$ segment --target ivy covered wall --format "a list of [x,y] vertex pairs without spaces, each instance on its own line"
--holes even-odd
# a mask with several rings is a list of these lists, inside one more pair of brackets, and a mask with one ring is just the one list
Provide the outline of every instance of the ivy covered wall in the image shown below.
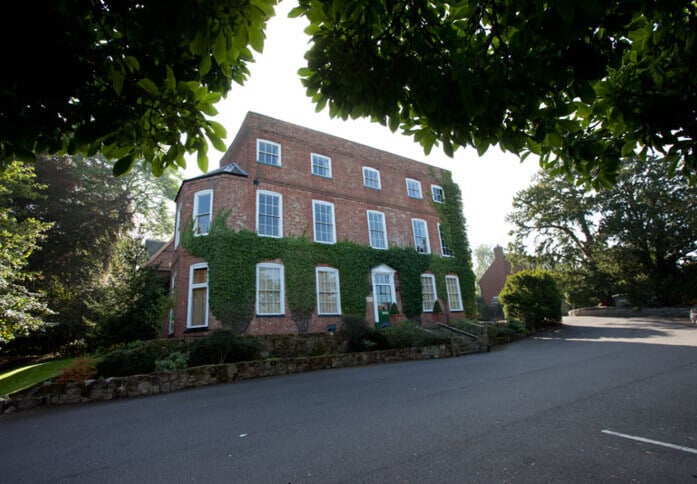
[[367,308],[366,296],[371,292],[370,272],[373,267],[384,263],[398,271],[402,311],[410,318],[422,313],[422,302],[420,274],[430,271],[436,276],[438,296],[446,302],[445,275],[455,273],[459,278],[466,317],[474,317],[476,313],[474,279],[459,190],[448,174],[441,182],[445,193],[445,203],[434,203],[441,216],[443,230],[447,245],[454,253],[454,257],[444,257],[434,254],[418,254],[413,247],[392,247],[387,250],[378,250],[349,241],[341,241],[332,245],[316,243],[304,236],[278,238],[260,237],[250,231],[244,230],[237,232],[228,227],[226,222],[230,212],[218,214],[213,221],[208,236],[194,237],[191,227],[183,233],[182,244],[189,253],[208,261],[209,273],[209,304],[212,314],[226,326],[244,333],[255,315],[256,263],[279,260],[285,267],[285,294],[291,318],[298,324],[308,321],[314,312],[316,304],[315,268],[323,264],[339,270],[342,314],[365,315]]

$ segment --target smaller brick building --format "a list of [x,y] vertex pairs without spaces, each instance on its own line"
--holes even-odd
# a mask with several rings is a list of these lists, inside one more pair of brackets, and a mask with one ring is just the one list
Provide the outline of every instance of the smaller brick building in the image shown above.
[[506,259],[502,247],[496,246],[494,249],[494,260],[480,279],[479,283],[482,299],[486,303],[491,303],[496,299],[504,286],[507,278],[511,273],[511,265]]
[[[431,312],[437,299],[447,315],[464,316],[463,293],[460,286],[460,275],[454,270],[439,273],[429,267],[448,268],[447,259],[453,259],[438,207],[447,201],[442,183],[447,171],[350,141],[254,113],[248,113],[235,138],[215,170],[183,182],[176,199],[176,227],[173,239],[150,259],[149,265],[169,274],[175,303],[170,316],[169,333],[178,336],[191,332],[207,331],[222,326],[220,315],[230,313],[219,305],[217,315],[211,310],[210,297],[220,297],[222,289],[214,287],[222,269],[209,266],[210,260],[192,255],[183,245],[184,230],[193,230],[194,241],[210,240],[212,223],[225,215],[225,225],[234,233],[254,233],[247,243],[266,247],[290,238],[307,240],[321,254],[321,246],[337,245],[344,241],[368,249],[375,263],[364,275],[365,284],[348,283],[342,276],[341,259],[331,251],[313,267],[301,269],[313,271],[312,287],[295,288],[314,292],[315,306],[303,330],[318,332],[337,327],[346,310],[342,301],[361,299],[363,303],[365,320],[379,322],[393,302],[401,310],[414,301],[403,301],[401,287],[420,282],[421,320],[426,325],[437,319]],[[298,318],[290,306],[295,294],[289,294],[289,259],[260,255],[252,271],[245,276],[255,287],[253,306],[241,293],[239,304],[248,304],[253,313],[246,331],[251,334],[290,333],[299,331]],[[389,248],[404,248],[423,256],[423,273],[405,282],[401,271],[380,258],[380,254],[388,255]],[[237,304],[233,295],[226,294],[231,305]]]

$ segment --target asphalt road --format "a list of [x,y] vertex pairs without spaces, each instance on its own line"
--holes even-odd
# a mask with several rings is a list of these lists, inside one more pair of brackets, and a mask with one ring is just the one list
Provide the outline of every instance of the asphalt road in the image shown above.
[[[561,329],[486,353],[452,359],[389,364],[276,377],[145,398],[72,407],[39,409],[0,417],[0,482],[32,482],[267,482],[271,483],[388,482],[676,482],[697,484],[697,327],[680,322],[638,319],[569,318]],[[657,443],[629,439],[614,433],[651,440]]]

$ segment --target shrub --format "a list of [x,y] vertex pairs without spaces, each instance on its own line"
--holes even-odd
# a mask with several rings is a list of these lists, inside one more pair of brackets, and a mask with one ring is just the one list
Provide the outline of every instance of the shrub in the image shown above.
[[440,302],[436,299],[434,303],[433,309],[433,313],[436,314],[441,314],[443,311]]
[[390,307],[390,314],[392,315],[396,315],[400,314],[400,312],[396,302],[393,302]]
[[427,346],[445,343],[450,339],[442,335],[437,335],[426,331],[414,322],[409,321],[405,321],[380,330],[378,331],[385,336],[387,347],[393,349],[417,347]]
[[508,327],[516,333],[519,334],[525,334],[526,330],[525,326],[520,320],[515,318],[511,318],[508,323]]
[[194,366],[228,363],[255,359],[259,351],[259,345],[255,338],[247,336],[239,336],[231,329],[220,329],[212,331],[208,336],[196,340],[190,348],[189,357],[189,365]]
[[169,371],[179,369],[188,368],[188,356],[186,353],[179,351],[175,351],[170,353],[163,358],[159,359],[155,361],[155,369],[158,371]]
[[342,324],[341,329],[337,334],[338,337],[344,339],[347,343],[347,351],[352,352],[385,349],[387,346],[386,336],[373,328],[369,327],[363,318],[359,316],[347,315],[342,318]]
[[155,371],[155,362],[166,357],[171,352],[175,350],[179,346],[173,346],[178,342],[171,342],[164,340],[159,340],[146,343],[140,343],[134,348],[125,347],[115,349],[103,355],[97,365],[98,374],[103,377],[120,376],[125,376],[150,373]]
[[537,326],[542,326],[561,322],[561,296],[553,277],[549,272],[541,270],[525,270],[512,275],[507,280],[500,294],[500,300],[502,301],[507,318],[519,318],[524,322],[527,329],[533,330]]

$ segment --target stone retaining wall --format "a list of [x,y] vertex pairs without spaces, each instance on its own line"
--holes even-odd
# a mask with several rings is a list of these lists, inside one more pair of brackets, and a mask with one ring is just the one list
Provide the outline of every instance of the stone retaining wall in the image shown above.
[[632,308],[610,307],[590,307],[588,308],[582,308],[569,311],[569,316],[623,317],[627,318],[646,317],[679,318],[689,320],[690,307],[671,307],[649,308]]
[[238,381],[267,376],[290,374],[323,369],[359,366],[385,362],[444,358],[480,351],[478,341],[469,345],[454,342],[450,345],[444,345],[405,349],[329,355],[301,358],[271,359],[229,364],[203,366],[167,372],[156,372],[151,374],[93,380],[88,380],[83,383],[72,382],[62,383],[49,382],[14,394],[10,398],[0,399],[1,413],[7,413],[47,405],[60,405],[92,402],[165,393],[184,389]]

